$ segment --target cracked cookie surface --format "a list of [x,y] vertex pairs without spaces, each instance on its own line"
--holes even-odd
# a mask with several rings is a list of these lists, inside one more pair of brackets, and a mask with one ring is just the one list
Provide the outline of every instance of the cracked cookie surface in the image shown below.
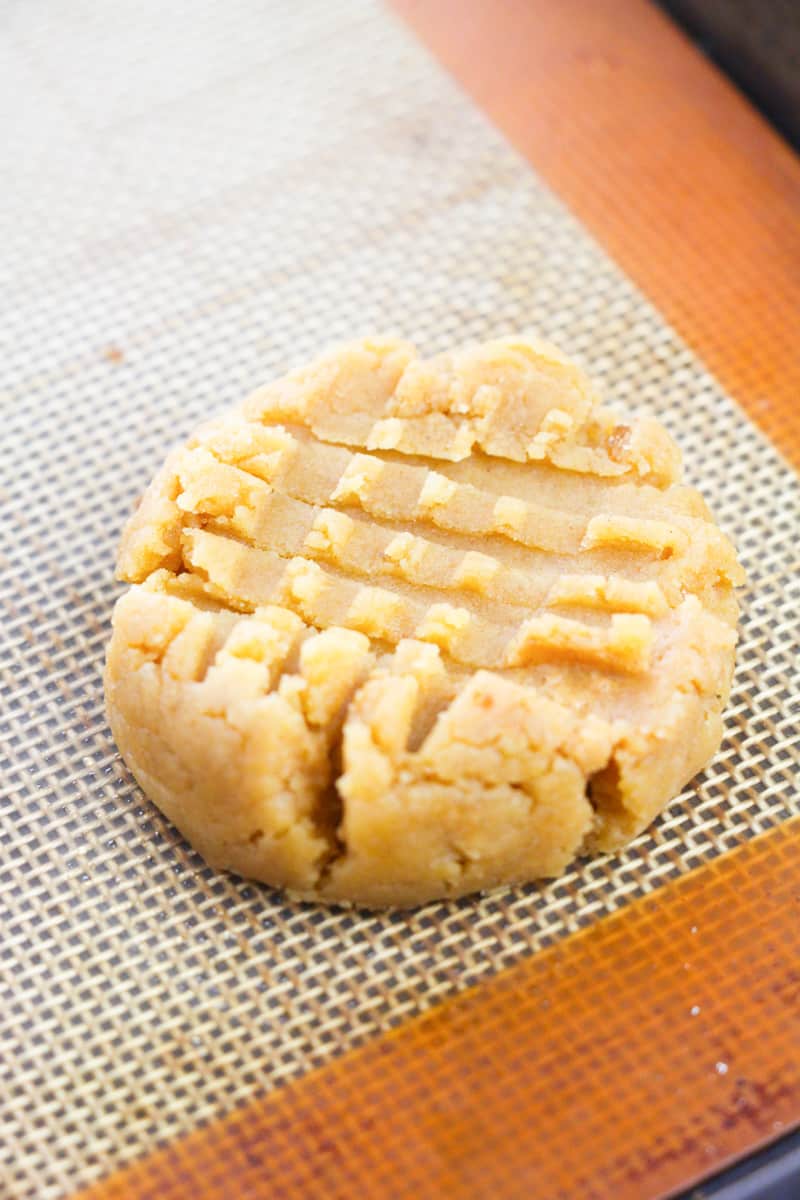
[[311,897],[370,905],[408,905],[558,874],[579,854],[617,849],[642,830],[718,749],[733,667],[741,567],[698,492],[680,484],[680,453],[653,418],[623,421],[599,403],[584,375],[553,347],[514,338],[422,360],[403,341],[371,339],[332,352],[253,394],[231,413],[207,424],[168,457],[123,533],[118,576],[133,585],[117,603],[105,674],[108,715],[119,749],[143,789],[211,864]]

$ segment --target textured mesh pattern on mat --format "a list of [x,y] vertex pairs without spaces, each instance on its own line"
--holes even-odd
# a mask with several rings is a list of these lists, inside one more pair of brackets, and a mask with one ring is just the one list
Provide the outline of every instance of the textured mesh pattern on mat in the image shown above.
[[[12,7],[2,18],[0,95],[13,120],[0,148],[7,187],[0,216],[3,249],[1,610],[2,888],[3,1191],[49,1200],[429,1005],[797,812],[797,744],[798,482],[661,319],[388,14],[360,1],[265,7],[247,0],[190,5],[119,4],[78,9],[53,3]],[[397,332],[429,354],[458,342],[529,329],[560,343],[589,369],[608,399],[654,411],[683,444],[688,480],[701,486],[751,574],[725,746],[710,768],[624,856],[584,863],[557,882],[402,914],[376,915],[284,903],[269,891],[207,869],[136,789],[116,754],[102,711],[101,664],[114,598],[113,557],[120,526],[166,450],[200,420],[330,342],[375,330]]]

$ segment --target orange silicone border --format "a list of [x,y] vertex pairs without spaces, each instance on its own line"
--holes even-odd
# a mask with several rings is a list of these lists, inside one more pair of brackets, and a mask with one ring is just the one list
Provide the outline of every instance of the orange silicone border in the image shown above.
[[650,0],[391,0],[394,7],[653,302],[733,396],[790,460],[800,466],[800,159]]

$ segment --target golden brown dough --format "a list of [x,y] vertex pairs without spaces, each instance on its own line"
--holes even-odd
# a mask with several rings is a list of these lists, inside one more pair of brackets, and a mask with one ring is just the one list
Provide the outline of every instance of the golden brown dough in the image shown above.
[[109,719],[121,753],[143,788],[209,862],[303,895],[369,905],[406,905],[561,873],[577,854],[616,849],[638,834],[716,751],[733,668],[740,565],[697,492],[680,484],[680,453],[655,420],[621,421],[599,404],[586,377],[553,347],[510,338],[421,361],[409,344],[384,338],[341,348],[257,392],[229,415],[211,422],[170,455],[123,534],[117,573],[134,586],[117,603],[105,677]]

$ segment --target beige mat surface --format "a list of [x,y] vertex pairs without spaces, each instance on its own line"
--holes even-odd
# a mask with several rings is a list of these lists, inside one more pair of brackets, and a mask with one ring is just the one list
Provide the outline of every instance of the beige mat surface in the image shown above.
[[[62,5],[11,5],[0,17],[0,103],[13,116],[2,142],[0,381],[0,904],[4,934],[0,955],[0,1192],[50,1200],[343,1050],[798,811],[798,654],[800,485],[794,475],[650,306],[386,11],[363,1],[277,3]],[[713,765],[624,856],[583,864],[558,882],[400,914],[379,915],[287,904],[270,891],[208,870],[137,790],[116,755],[102,709],[101,664],[114,598],[113,557],[120,526],[167,448],[201,419],[330,342],[375,330],[411,337],[426,354],[472,338],[529,330],[557,341],[588,368],[609,400],[655,411],[684,446],[687,479],[702,487],[751,574],[726,743]]]

